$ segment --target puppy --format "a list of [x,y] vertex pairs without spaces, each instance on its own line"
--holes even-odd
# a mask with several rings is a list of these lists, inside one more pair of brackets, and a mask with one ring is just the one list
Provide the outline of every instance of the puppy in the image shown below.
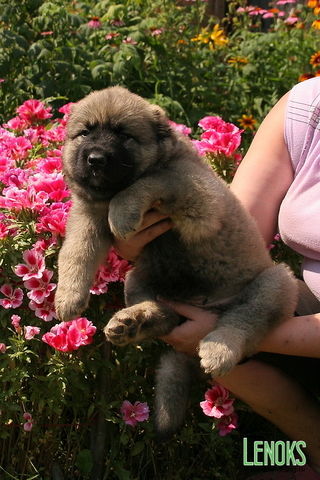
[[[166,299],[200,306],[220,313],[216,328],[199,343],[199,354],[202,369],[214,378],[228,373],[242,359],[257,352],[260,343],[270,330],[285,319],[293,315],[297,296],[296,282],[289,268],[283,264],[274,265],[256,224],[227,186],[212,170],[198,154],[189,140],[171,128],[163,110],[121,87],[113,87],[91,94],[74,105],[67,126],[67,136],[63,152],[64,171],[72,193],[72,206],[68,220],[66,237],[59,256],[59,280],[56,295],[56,310],[60,320],[67,321],[79,315],[88,305],[89,293],[95,274],[111,245],[113,235],[127,240],[135,233],[141,224],[144,213],[156,205],[160,213],[171,217],[174,227],[147,245],[126,278],[125,287],[126,308],[116,313],[105,328],[106,338],[115,345],[124,345],[167,334],[183,321],[177,313],[164,304],[157,302],[157,294]],[[156,431],[160,440],[169,439],[183,424],[190,382],[198,371],[192,360],[181,354],[172,352],[163,358],[157,376],[155,419]]]

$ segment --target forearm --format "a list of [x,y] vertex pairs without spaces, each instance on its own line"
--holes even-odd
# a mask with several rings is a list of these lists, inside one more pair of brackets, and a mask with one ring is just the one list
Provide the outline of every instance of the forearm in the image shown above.
[[280,325],[270,333],[260,345],[260,351],[290,355],[313,357],[320,358],[320,313],[310,315],[291,318]]

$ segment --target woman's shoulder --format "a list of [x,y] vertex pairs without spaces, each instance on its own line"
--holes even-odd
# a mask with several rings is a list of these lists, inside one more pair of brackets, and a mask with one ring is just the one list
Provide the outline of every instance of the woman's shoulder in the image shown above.
[[310,147],[314,144],[315,136],[320,136],[320,77],[316,77],[295,85],[289,93],[285,118],[285,128],[284,130],[285,140],[291,159],[294,171],[298,171],[305,162],[306,158],[310,153]]

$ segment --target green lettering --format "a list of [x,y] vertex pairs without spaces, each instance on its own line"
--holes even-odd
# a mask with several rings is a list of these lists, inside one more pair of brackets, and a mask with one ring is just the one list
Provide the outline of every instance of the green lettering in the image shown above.
[[263,464],[263,462],[258,460],[258,454],[263,452],[263,441],[255,441],[254,444],[254,465],[257,466],[262,466]]
[[269,442],[265,441],[264,444],[264,464],[265,466],[269,465],[269,459],[270,461],[270,465],[274,466],[275,465],[274,458],[274,444],[273,440],[269,445]]
[[246,466],[253,466],[254,464],[253,462],[249,462],[247,458],[248,451],[247,450],[247,439],[245,436],[243,439],[243,465]]
[[293,452],[295,448],[296,444],[296,441],[292,442],[292,443],[289,441],[286,442],[287,447],[286,450],[286,464],[288,467],[291,463],[294,467],[296,464],[296,460]]
[[282,466],[285,464],[286,458],[285,452],[286,446],[284,442],[282,441],[278,441],[276,442],[275,443],[275,464],[278,466]]
[[301,451],[300,447],[305,448],[306,448],[306,443],[303,441],[297,441],[296,444],[296,449],[298,454],[300,454],[301,458],[300,460],[296,458],[296,465],[302,466],[306,464],[306,458],[305,454]]

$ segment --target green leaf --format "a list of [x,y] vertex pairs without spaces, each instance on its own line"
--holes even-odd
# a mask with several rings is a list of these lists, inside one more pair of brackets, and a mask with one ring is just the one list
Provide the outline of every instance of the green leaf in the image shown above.
[[86,449],[84,449],[79,452],[75,464],[80,470],[84,475],[88,475],[91,471],[93,467],[93,461],[92,456],[90,450]]
[[132,456],[134,456],[138,455],[144,450],[145,444],[144,442],[140,441],[136,443],[135,443],[134,447],[131,453]]

